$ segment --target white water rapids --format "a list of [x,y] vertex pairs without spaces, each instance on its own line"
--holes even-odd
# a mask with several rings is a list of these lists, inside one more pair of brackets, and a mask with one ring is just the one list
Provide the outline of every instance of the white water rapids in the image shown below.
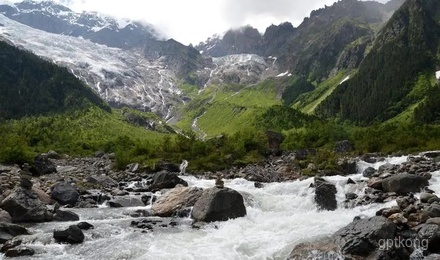
[[[347,192],[359,193],[364,187],[360,185],[346,185],[348,177],[356,181],[364,179],[361,174],[346,177],[326,177],[326,179],[335,184],[338,190],[337,197],[339,209],[332,212],[318,212],[313,200],[314,192],[309,186],[313,179],[290,182],[265,184],[263,188],[258,189],[254,187],[254,183],[241,179],[225,180],[225,186],[235,189],[243,194],[246,202],[247,216],[242,218],[209,224],[198,230],[191,228],[191,219],[183,219],[177,227],[157,228],[152,232],[145,233],[129,226],[133,218],[125,214],[141,208],[121,208],[71,209],[80,215],[81,221],[86,221],[94,225],[95,229],[84,232],[87,237],[81,245],[56,244],[51,236],[54,229],[63,229],[78,222],[54,222],[35,225],[29,228],[34,235],[25,240],[25,244],[35,249],[36,254],[30,258],[22,257],[17,259],[52,259],[73,260],[82,259],[86,260],[129,259],[186,259],[190,260],[243,259],[286,259],[295,245],[330,235],[351,222],[355,216],[361,215],[374,216],[376,211],[386,206],[395,205],[395,202],[357,207],[353,209],[343,209],[341,205]],[[398,164],[406,161],[407,157],[390,158],[383,162],[372,165],[364,162],[358,164],[359,172],[370,166],[377,168],[387,162]],[[206,188],[214,186],[214,180],[200,180],[194,177],[182,176],[192,186]],[[435,172],[430,182],[433,190],[440,193],[440,172]]]

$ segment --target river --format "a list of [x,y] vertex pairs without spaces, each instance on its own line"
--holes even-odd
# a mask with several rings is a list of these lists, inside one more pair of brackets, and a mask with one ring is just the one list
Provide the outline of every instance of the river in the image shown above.
[[[354,217],[359,215],[374,216],[376,211],[386,206],[396,205],[395,201],[384,204],[373,204],[352,209],[343,209],[342,205],[346,192],[360,193],[365,186],[361,184],[355,185],[345,185],[349,177],[356,181],[364,179],[360,173],[368,166],[376,168],[385,163],[399,164],[406,161],[407,157],[395,157],[376,164],[369,164],[362,161],[358,163],[358,174],[344,177],[336,176],[325,178],[335,184],[338,190],[337,197],[339,209],[333,212],[318,211],[313,200],[314,191],[308,187],[313,182],[313,178],[301,181],[265,184],[263,188],[255,188],[253,183],[243,179],[225,180],[225,185],[242,193],[245,199],[248,216],[228,221],[208,224],[199,229],[191,228],[191,219],[181,219],[177,227],[157,228],[152,232],[143,233],[142,230],[130,227],[132,219],[128,214],[138,209],[145,209],[149,207],[129,208],[109,208],[105,206],[93,209],[71,209],[80,215],[81,221],[87,221],[95,226],[94,230],[85,231],[86,239],[81,245],[67,245],[55,243],[52,237],[53,229],[62,229],[77,222],[52,222],[30,226],[33,235],[26,238],[25,243],[37,252],[33,257],[22,257],[17,259],[103,260],[114,259],[122,260],[161,259],[191,259],[230,260],[285,259],[296,244],[330,235],[352,221]],[[181,176],[192,186],[206,188],[214,186],[214,180],[201,180],[191,176]],[[434,172],[430,188],[440,193],[440,172]]]

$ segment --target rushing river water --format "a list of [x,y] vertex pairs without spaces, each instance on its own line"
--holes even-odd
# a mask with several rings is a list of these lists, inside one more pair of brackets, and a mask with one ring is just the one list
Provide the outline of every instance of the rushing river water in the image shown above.
[[[67,245],[55,243],[52,237],[53,229],[62,229],[78,222],[54,222],[35,225],[30,228],[34,235],[26,238],[25,242],[37,252],[30,258],[23,257],[18,259],[61,259],[65,260],[82,259],[88,260],[129,259],[210,259],[238,259],[285,259],[296,244],[330,235],[353,220],[355,216],[362,215],[373,216],[377,210],[386,206],[395,205],[395,201],[385,204],[376,204],[348,209],[341,208],[332,212],[318,211],[313,201],[313,189],[308,188],[313,179],[290,182],[265,184],[263,188],[258,189],[254,187],[254,183],[241,179],[225,180],[225,186],[235,189],[243,194],[246,202],[247,216],[242,218],[209,224],[199,229],[192,229],[190,218],[181,220],[177,227],[157,228],[152,232],[145,233],[129,226],[133,218],[127,214],[146,207],[134,208],[111,208],[103,207],[95,209],[71,209],[80,215],[81,221],[87,221],[95,226],[94,230],[85,231],[86,239],[81,245]],[[346,177],[335,176],[326,178],[331,182],[336,184],[338,205],[342,204],[346,192],[359,192],[365,187],[361,185],[346,185],[348,177],[356,181],[363,179],[361,173]],[[383,162],[375,164],[360,162],[357,167],[359,172],[370,166],[377,168],[387,162],[398,164],[406,161],[406,157],[390,158]],[[192,186],[206,188],[214,186],[214,180],[200,180],[194,177],[182,176]],[[430,183],[433,190],[440,193],[440,172],[435,172]]]

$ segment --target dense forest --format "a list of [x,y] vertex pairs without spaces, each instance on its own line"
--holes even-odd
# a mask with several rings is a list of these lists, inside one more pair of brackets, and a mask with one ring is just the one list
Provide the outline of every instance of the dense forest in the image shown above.
[[21,50],[0,40],[0,119],[20,118],[24,116],[37,115],[42,115],[50,113],[72,111],[89,107],[95,105],[110,111],[108,106],[88,87],[69,72],[66,68],[62,68],[48,61],[43,60],[35,55],[29,52]]
[[[412,0],[406,2],[393,16],[378,37],[372,49],[361,64],[357,73],[351,80],[345,82],[332,93],[317,109],[318,114],[324,117],[334,117],[365,125],[376,121],[382,122],[399,114],[416,102],[408,97],[420,74],[421,75],[433,75],[435,71],[435,66],[437,59],[437,48],[440,37],[440,29],[436,14],[429,14],[424,10],[438,10],[439,1],[428,1]],[[431,5],[438,5],[433,9]]]

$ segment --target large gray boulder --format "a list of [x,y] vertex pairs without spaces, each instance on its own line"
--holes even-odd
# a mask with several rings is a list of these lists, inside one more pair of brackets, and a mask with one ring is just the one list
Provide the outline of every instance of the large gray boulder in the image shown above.
[[413,192],[419,192],[425,187],[429,185],[428,179],[424,177],[412,174],[404,173],[396,175],[384,179],[382,183],[382,187],[385,192],[395,192],[401,194],[405,194]]
[[337,191],[336,186],[332,184],[321,178],[315,177],[314,181],[315,191],[315,201],[318,206],[318,209],[331,211],[336,210],[337,206],[336,195]]
[[46,206],[38,199],[38,195],[30,189],[26,189],[21,187],[19,187],[2,201],[0,207],[4,210],[10,214],[12,222],[40,222],[51,221],[53,217],[52,214]]
[[190,188],[186,187],[178,187],[173,189],[157,200],[152,206],[152,214],[157,216],[164,217],[169,217],[177,215],[181,212],[193,206],[196,202],[201,196],[203,191],[201,188],[193,187]]
[[27,235],[29,234],[26,228],[23,227],[18,225],[7,223],[0,223],[0,243],[3,244],[7,241],[19,235]]
[[149,186],[149,190],[151,191],[155,191],[163,189],[168,189],[175,188],[178,184],[182,185],[186,187],[188,186],[188,183],[182,179],[177,176],[177,174],[168,172],[166,171],[162,171],[157,173],[153,176],[151,185]]
[[51,187],[51,197],[62,205],[74,205],[76,204],[78,200],[80,195],[76,187],[71,184],[66,182],[61,182],[63,183],[58,183]]
[[333,235],[333,239],[340,249],[342,254],[347,255],[368,256],[380,247],[380,241],[385,241],[388,239],[394,239],[397,226],[385,217],[378,216],[367,219],[356,220],[338,231]]
[[238,192],[232,189],[228,188],[222,188],[212,187],[214,188],[205,189],[200,197],[195,204],[192,211],[191,216],[194,220],[199,221],[205,222],[224,221],[235,218],[242,217],[246,215],[246,209],[244,205],[244,201],[242,195]]

